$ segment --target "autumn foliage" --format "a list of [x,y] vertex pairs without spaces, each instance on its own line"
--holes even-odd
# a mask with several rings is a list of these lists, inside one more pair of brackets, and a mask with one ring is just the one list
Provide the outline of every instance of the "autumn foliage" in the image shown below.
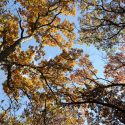
[[[125,13],[124,5],[125,6],[124,1],[116,0],[118,1],[92,0],[89,1],[85,0],[25,0],[0,0],[0,70],[6,73],[0,77],[6,78],[1,84],[1,89],[5,96],[4,100],[0,94],[0,124],[5,125],[83,125],[87,123],[90,125],[97,125],[101,124],[110,125],[120,125],[125,124],[125,80],[125,45],[124,41],[125,21],[124,17]],[[95,68],[92,61],[90,61],[90,55],[86,54],[83,49],[79,49],[75,44],[76,37],[79,32],[78,43],[92,44],[100,50],[103,48],[107,57],[106,64],[104,68],[104,76],[100,77],[98,75],[99,69]],[[61,53],[50,59],[46,59],[45,46],[54,47],[56,52],[56,46],[60,48]],[[80,22],[79,20],[80,26],[78,33],[76,33],[75,24],[66,17],[76,16],[76,12],[79,8],[80,14],[79,13]],[[113,49],[113,52],[109,51]]]

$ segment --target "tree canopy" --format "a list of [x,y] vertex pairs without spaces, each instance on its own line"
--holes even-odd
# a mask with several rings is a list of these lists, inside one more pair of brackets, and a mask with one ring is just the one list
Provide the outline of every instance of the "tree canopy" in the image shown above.
[[124,20],[125,12],[125,4],[123,0],[91,0],[89,1],[85,0],[81,0],[81,5],[80,5],[82,10],[81,27],[81,39],[86,43],[93,43],[97,45],[100,49],[100,45],[101,46],[106,49],[110,48],[115,45],[117,45],[121,43],[124,43],[124,41],[120,40],[119,42],[119,39],[123,39],[125,31],[125,18]]
[[[6,74],[0,76],[5,78],[5,82],[1,83],[2,87],[2,90],[6,96],[3,100],[0,94],[0,124],[5,125],[81,125],[85,124],[94,125],[124,125],[125,123],[125,47],[124,39],[125,23],[125,3],[121,0],[89,0],[31,0],[0,0],[0,70]],[[86,54],[83,49],[79,49],[75,44],[75,41],[82,43],[93,45],[99,49],[99,52],[102,48],[106,52],[115,46],[116,48],[113,53],[105,53],[107,57],[107,61],[104,70],[104,77],[99,77],[98,73],[100,69],[96,69],[93,63],[90,59],[90,55]],[[45,46],[55,47],[59,47],[61,52],[60,54],[51,59],[46,60],[46,52],[44,48]],[[75,16],[78,8],[80,12],[79,17],[80,28],[78,33],[75,32],[75,23],[74,23],[66,17]],[[77,34],[80,36],[76,39]],[[28,47],[22,46],[27,45]]]

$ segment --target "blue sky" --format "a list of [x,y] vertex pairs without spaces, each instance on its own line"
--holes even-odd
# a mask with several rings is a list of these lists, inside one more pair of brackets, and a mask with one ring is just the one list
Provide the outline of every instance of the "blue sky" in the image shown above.
[[[106,54],[105,53],[97,50],[93,45],[89,46],[89,47],[84,44],[82,44],[80,45],[75,43],[73,47],[74,48],[78,48],[83,49],[84,52],[90,55],[90,59],[93,64],[95,67],[95,68],[99,70],[98,76],[100,77],[104,77],[103,74],[104,66],[105,64],[103,60],[102,59],[102,55]],[[44,47],[44,49],[46,53],[46,54],[45,58],[47,59],[54,58],[55,56],[60,54],[61,52],[61,51],[59,47],[51,47],[48,46]],[[2,100],[1,98],[5,99],[5,95],[2,89],[2,83],[5,81],[6,77],[4,71],[0,70],[0,100]],[[67,16],[61,16],[62,20],[64,20],[66,18],[72,22],[75,23],[76,27],[79,29],[78,17],[80,13],[77,9],[77,15],[74,17],[70,16],[66,17]],[[37,43],[32,40],[29,41],[24,43],[23,42],[22,47],[23,49],[27,49],[27,48],[30,44],[35,45],[37,45],[35,44]],[[75,29],[75,32],[78,33],[77,31],[77,29]],[[77,33],[77,38],[78,36],[78,35]]]
[[[90,55],[90,59],[95,67],[96,68],[99,70],[99,74],[98,72],[99,77],[103,77],[103,72],[105,63],[104,62],[102,59],[102,54],[103,56],[104,52],[99,51],[92,45],[89,47],[84,44],[79,45],[80,44],[74,44],[73,48],[74,47],[75,48],[79,48],[83,49],[84,52]],[[61,52],[60,48],[58,47],[51,47],[48,46],[44,47],[44,49],[46,53],[46,54],[45,58],[47,59],[54,58],[55,56],[60,54]],[[63,20],[65,19],[69,20],[69,21],[74,23],[77,28],[77,29],[76,28],[75,31],[77,35],[77,39],[79,35],[78,36],[78,32],[77,30],[78,28],[79,30],[79,25],[78,18],[80,14],[80,10],[79,12],[77,8],[76,15],[75,17],[71,16],[63,16],[65,15],[61,16],[62,21]],[[1,85],[6,78],[6,77],[3,71],[1,69],[0,72],[0,96],[0,98],[3,92],[2,89],[2,85]],[[24,50],[28,48],[28,46],[32,44],[32,45],[36,45],[36,42],[33,40],[29,40],[31,41],[28,41],[22,44],[22,47]],[[84,41],[82,42],[84,43]]]

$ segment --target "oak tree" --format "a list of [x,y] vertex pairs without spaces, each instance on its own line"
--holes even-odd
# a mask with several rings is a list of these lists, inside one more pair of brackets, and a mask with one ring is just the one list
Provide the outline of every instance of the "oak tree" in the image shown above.
[[[2,0],[0,3],[1,8],[0,13],[0,66],[1,70],[5,72],[6,79],[2,84],[3,90],[7,97],[0,100],[0,123],[4,125],[8,124],[19,125],[82,125],[86,123],[91,124],[121,125],[125,123],[124,115],[125,116],[125,93],[124,89],[125,85],[125,59],[124,42],[118,38],[122,37],[124,41],[124,1],[102,1],[90,0],[92,1],[81,0],[78,5],[76,0],[13,0],[15,1],[7,0]],[[75,26],[70,20],[66,19],[67,16],[75,16],[77,7],[79,5],[82,13],[86,17],[81,17],[81,36],[84,43],[90,43],[109,46],[109,44],[114,45],[121,42],[120,46],[116,52],[108,55],[108,61],[105,67],[103,78],[98,77],[98,69],[95,68],[90,60],[89,55],[85,54],[83,50],[77,48],[73,48],[72,46],[74,42],[76,34],[74,30]],[[44,48],[46,46],[60,47],[61,53],[50,60],[45,59],[46,55]]]
[[[96,45],[99,49],[100,47],[104,49],[112,48],[112,46],[117,45],[121,43],[124,43],[125,23],[125,18],[124,20],[125,12],[125,4],[124,0],[108,0],[110,1],[104,0],[99,0],[101,1],[95,0],[91,0],[89,1],[85,0],[81,0],[81,5],[80,3],[81,9],[81,20],[80,18],[81,26],[81,33],[80,31],[81,36],[81,40],[88,44],[91,43],[97,44]],[[120,40],[118,39],[124,39],[122,40],[118,41]]]

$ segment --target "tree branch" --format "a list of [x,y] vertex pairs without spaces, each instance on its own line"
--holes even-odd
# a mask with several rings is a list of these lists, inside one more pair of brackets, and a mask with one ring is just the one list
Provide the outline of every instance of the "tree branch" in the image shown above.
[[124,113],[125,113],[125,109],[123,109],[115,105],[108,103],[101,102],[96,100],[86,100],[88,101],[77,102],[73,102],[67,103],[69,102],[65,103],[63,103],[61,104],[65,106],[76,105],[80,105],[88,103],[89,104],[99,104],[103,106],[109,107],[110,108],[115,109]]

